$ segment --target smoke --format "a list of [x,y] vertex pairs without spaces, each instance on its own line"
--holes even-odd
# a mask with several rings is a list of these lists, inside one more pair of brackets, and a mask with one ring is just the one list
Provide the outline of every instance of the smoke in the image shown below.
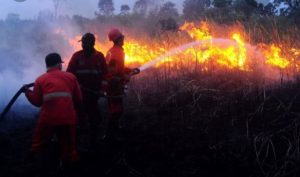
[[[0,111],[3,108],[23,84],[34,82],[37,77],[46,72],[46,69],[44,59],[47,54],[53,52],[57,52],[61,54],[62,58],[69,58],[73,52],[75,52],[66,39],[66,35],[72,36],[81,34],[78,26],[71,22],[71,20],[63,19],[55,21],[48,16],[44,16],[44,18],[40,18],[37,20],[21,20],[13,18],[0,22],[0,83]],[[22,104],[30,105],[26,99],[23,96],[17,101],[16,105],[24,105]],[[65,33],[63,34],[56,32],[60,29],[64,29]]]
[[[189,43],[191,38],[185,39],[184,35],[180,35],[183,39],[180,41],[174,40],[170,46],[168,42],[169,38],[168,35],[160,35],[167,38],[164,42],[159,38],[153,39],[160,31],[157,26],[151,25],[152,20],[142,18],[139,20],[134,16],[129,16],[131,19],[126,16],[119,16],[116,18],[111,18],[109,22],[106,18],[92,19],[88,19],[78,15],[71,18],[66,16],[55,18],[51,11],[42,11],[36,20],[20,20],[19,16],[12,14],[4,21],[0,21],[0,99],[0,108],[3,108],[18,89],[24,84],[33,82],[37,77],[45,72],[45,68],[44,59],[47,54],[53,52],[58,52],[64,60],[68,60],[78,47],[76,49],[71,45],[69,40],[82,35],[86,32],[90,32],[95,33],[98,37],[98,41],[103,41],[110,27],[115,26],[122,25],[121,31],[126,31],[126,37],[129,32],[136,39],[145,39],[152,42],[148,45],[154,44],[161,45],[159,48],[163,47],[167,50],[174,48],[178,45],[187,44],[165,53],[165,55],[156,59],[150,55],[148,56],[155,60],[141,67],[141,71],[148,68],[166,57],[176,54],[178,50],[184,50],[192,46],[201,44],[201,42]],[[272,79],[279,77],[278,71],[271,70],[265,67],[265,57],[254,47],[249,45],[248,49],[253,52],[249,54],[249,58],[257,65],[257,70],[263,77],[269,74]],[[236,42],[229,41],[226,39],[216,39],[212,42],[219,45],[223,44],[236,45]],[[23,96],[17,103],[30,105]],[[146,59],[146,54],[151,53],[148,51],[141,56]],[[220,33],[223,33],[224,29],[221,25]],[[174,32],[170,36],[179,34]],[[157,30],[149,30],[152,27]],[[61,6],[60,11],[64,10]]]
[[[110,25],[102,26],[101,22],[95,24],[93,19],[88,19],[79,15],[73,16],[72,18],[68,16],[60,16],[55,19],[53,12],[47,10],[43,10],[39,12],[37,19],[31,20],[24,20],[16,13],[10,13],[5,20],[0,20],[0,101],[0,114],[4,107],[23,84],[34,82],[37,77],[46,72],[46,69],[44,59],[46,55],[52,52],[56,52],[60,54],[63,60],[68,61],[72,55],[79,48],[70,43],[70,39],[75,39],[85,33],[90,32],[96,34],[98,40],[106,39],[106,35],[111,26]],[[17,101],[14,107],[18,105],[30,105],[23,95]],[[67,3],[63,3],[59,10],[60,11],[65,11]],[[32,10],[43,7],[43,3],[40,3],[41,7],[31,7]],[[50,7],[53,6],[52,1]],[[45,0],[48,4],[50,2]],[[78,41],[72,41],[76,43]]]

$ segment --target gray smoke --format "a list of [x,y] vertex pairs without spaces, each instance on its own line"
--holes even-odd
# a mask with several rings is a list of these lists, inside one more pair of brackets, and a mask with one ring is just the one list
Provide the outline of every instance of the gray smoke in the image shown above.
[[[76,35],[81,34],[78,29],[79,27],[66,18],[58,20],[53,20],[52,16],[45,16],[35,20],[21,20],[16,17],[18,16],[10,15],[12,16],[4,21],[0,21],[0,97],[0,111],[7,104],[9,100],[23,84],[34,82],[37,77],[46,71],[44,59],[47,54],[53,52],[57,52],[61,54],[62,58],[67,58],[74,52],[72,47],[68,42],[67,38],[72,37]],[[17,102],[16,105],[29,104],[23,95]],[[59,29],[63,29],[64,33],[58,33]]]

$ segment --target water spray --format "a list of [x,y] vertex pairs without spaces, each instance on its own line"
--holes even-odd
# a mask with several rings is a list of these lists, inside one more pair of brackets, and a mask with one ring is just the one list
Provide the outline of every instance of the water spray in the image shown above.
[[221,38],[213,38],[215,39],[210,39],[198,41],[196,41],[186,44],[180,46],[173,49],[161,56],[145,64],[140,67],[139,66],[140,71],[143,71],[153,66],[162,60],[166,58],[182,52],[192,47],[200,45],[209,44],[213,44],[211,43],[218,44],[224,44],[236,46],[239,44],[237,42],[229,39]]

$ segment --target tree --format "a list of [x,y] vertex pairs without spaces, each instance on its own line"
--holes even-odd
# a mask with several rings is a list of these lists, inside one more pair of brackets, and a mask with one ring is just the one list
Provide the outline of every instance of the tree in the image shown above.
[[300,9],[300,0],[274,0],[273,4],[274,4],[276,10],[275,14],[283,16],[290,16],[290,15],[299,13]]
[[221,8],[226,7],[232,4],[232,0],[213,0],[213,3],[211,3],[215,6],[213,7]]
[[248,5],[252,7],[257,8],[258,4],[256,1],[257,0],[245,0],[245,1]]
[[273,4],[274,3],[269,3],[266,5],[265,5],[261,3],[257,5],[259,6],[258,7],[257,9],[260,14],[261,15],[266,16],[270,16],[274,15],[275,7]]
[[274,4],[277,5],[282,4],[280,3],[285,3],[289,5],[291,8],[300,7],[300,0],[274,0]]
[[237,8],[241,8],[240,10],[244,10],[243,8],[257,8],[258,4],[256,1],[257,0],[237,0],[235,1],[234,2],[234,6],[239,7]]
[[176,6],[173,2],[167,1],[169,2],[164,3],[160,9],[159,9],[158,13],[158,17],[160,17],[160,19],[158,22],[158,23],[160,26],[160,30],[165,31],[175,31],[178,29],[178,25],[177,24],[176,19],[178,19],[179,15],[177,8],[174,6]]
[[57,18],[58,12],[59,7],[62,1],[67,1],[65,0],[53,0],[54,6],[54,17]]
[[164,18],[165,19],[171,18],[169,17],[175,18],[179,17],[179,14],[177,8],[176,8],[174,3],[169,1],[164,4],[163,5],[160,9],[159,12],[159,16]]
[[139,14],[144,15],[147,13],[148,9],[148,1],[146,0],[137,0],[134,5],[133,9],[134,13],[135,13]]
[[[238,0],[234,1],[234,2],[233,6],[235,10],[238,15],[238,17],[240,17],[244,20],[248,19],[257,9],[258,11],[258,5],[256,1],[254,0]],[[240,18],[239,20],[241,20]]]
[[129,13],[130,9],[130,8],[127,4],[123,4],[122,6],[121,4],[121,10],[120,8],[121,14],[123,14],[124,15]]
[[209,0],[185,0],[183,4],[183,12],[185,19],[192,20],[194,20],[200,18],[203,14],[206,9],[211,6],[211,1]]
[[108,16],[112,16],[114,11],[115,10],[114,5],[112,0],[99,0],[98,4],[99,14],[99,15]]
[[133,7],[133,12],[136,14],[143,16],[151,14],[157,14],[159,9],[160,9],[161,4],[165,1],[163,0],[136,0],[136,1]]
[[170,18],[160,20],[159,22],[160,28],[160,30],[165,31],[173,31],[173,32],[178,30],[178,25],[175,19],[171,17],[168,17]]
[[297,27],[300,27],[300,0],[287,0],[283,2],[287,4],[288,4],[289,8],[285,9],[283,9],[282,14],[289,17],[287,18],[293,23],[299,26]]
[[299,25],[300,23],[298,23],[300,20],[300,0],[294,0],[290,3],[291,9],[290,17],[291,16],[297,19],[296,20],[297,22],[295,23]]

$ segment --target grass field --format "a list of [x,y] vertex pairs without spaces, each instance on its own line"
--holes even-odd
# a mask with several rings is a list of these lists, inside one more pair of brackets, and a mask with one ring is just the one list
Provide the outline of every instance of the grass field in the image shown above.
[[[295,81],[262,86],[250,79],[248,74],[232,72],[222,73],[188,73],[180,78],[157,78],[161,76],[153,72],[132,79],[129,92],[125,100],[126,110],[121,122],[122,128],[120,136],[120,142],[112,147],[108,147],[104,142],[100,142],[99,149],[91,154],[81,150],[81,157],[80,174],[87,176],[157,176],[161,177],[170,176],[266,176],[270,177],[281,176],[299,176],[300,141],[299,112],[300,101],[299,94],[299,82]],[[2,177],[14,177],[29,174],[32,167],[26,160],[29,150],[32,130],[36,119],[30,119],[20,116],[11,118],[1,123],[1,129],[6,126],[6,131],[1,131],[0,138],[0,169]]]

